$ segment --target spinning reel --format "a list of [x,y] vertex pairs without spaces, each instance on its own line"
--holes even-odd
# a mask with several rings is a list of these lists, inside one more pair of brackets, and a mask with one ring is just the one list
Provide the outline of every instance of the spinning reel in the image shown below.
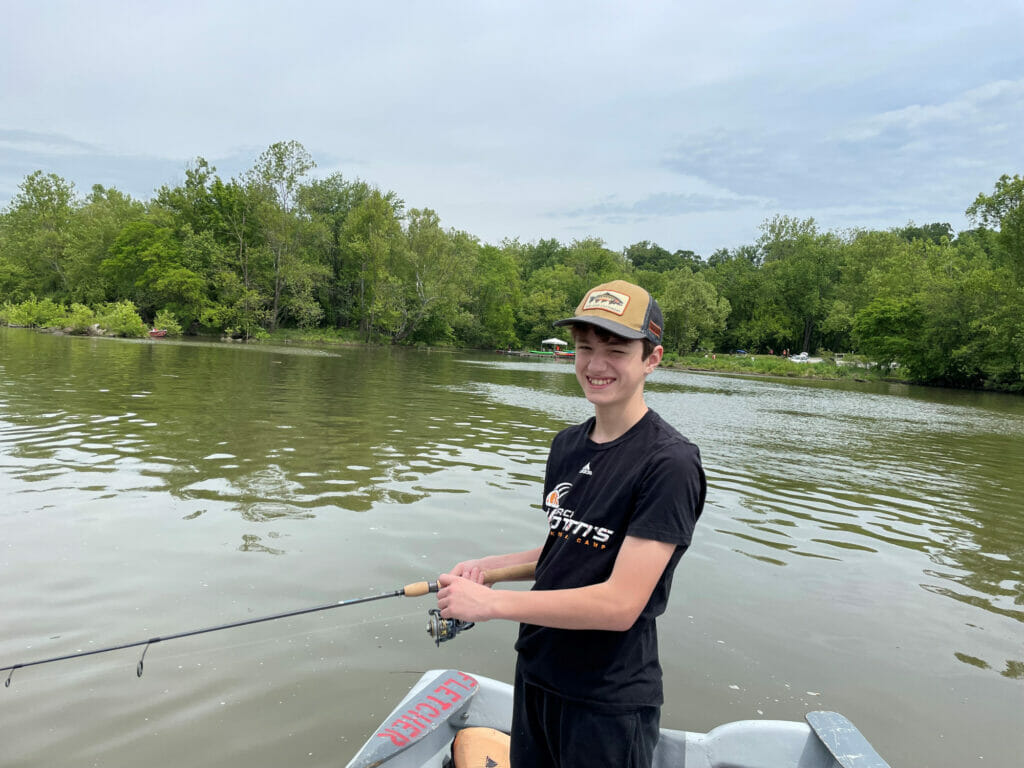
[[446,619],[441,617],[440,609],[434,608],[428,610],[427,632],[434,640],[436,646],[452,639],[458,634],[473,627],[475,623],[454,619]]

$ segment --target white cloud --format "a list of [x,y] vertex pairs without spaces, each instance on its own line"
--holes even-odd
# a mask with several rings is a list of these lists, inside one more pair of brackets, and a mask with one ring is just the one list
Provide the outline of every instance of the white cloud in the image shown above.
[[[919,132],[925,130],[944,130],[961,125],[970,124],[973,130],[1000,133],[1007,127],[1006,122],[992,124],[993,120],[1020,118],[1024,113],[1024,79],[1014,81],[1001,80],[983,85],[960,94],[954,99],[938,104],[913,104],[866,118],[860,126],[855,126],[843,137],[851,141],[868,141],[894,129],[903,132]],[[1024,132],[1019,138],[1024,142]]]
[[910,214],[949,220],[953,212],[959,216],[978,192],[988,187],[1000,174],[1024,165],[1024,135],[1019,127],[1024,124],[1024,80],[995,82],[972,88],[936,104],[916,104],[848,120],[842,115],[779,124],[752,134],[741,127],[709,131],[686,137],[665,163],[668,167],[689,177],[695,176],[740,195],[769,201],[768,206],[784,211],[817,208],[823,215],[833,210],[867,207],[897,225]]
[[96,148],[91,145],[57,134],[38,133],[21,130],[0,130],[0,153],[7,154],[52,155],[79,155],[90,152],[94,152]]
[[68,177],[82,190],[96,183],[119,186],[139,197],[182,177],[186,162],[202,154],[226,176],[241,172],[273,141],[295,139],[306,145],[321,166],[394,190],[412,205],[437,209],[443,222],[486,239],[598,236],[616,248],[644,239],[703,252],[755,239],[757,221],[777,212],[874,227],[953,218],[1000,175],[1024,169],[1020,137],[1024,10],[1016,0],[996,0],[970,9],[955,0],[896,5],[880,0],[715,4],[582,2],[340,4],[313,0],[290,6],[262,0],[162,4],[95,1],[8,2],[0,43],[0,206],[36,167]]

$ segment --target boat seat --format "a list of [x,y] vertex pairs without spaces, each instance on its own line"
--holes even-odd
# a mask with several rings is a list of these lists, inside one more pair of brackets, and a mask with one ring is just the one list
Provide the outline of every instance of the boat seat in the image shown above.
[[482,727],[468,727],[458,731],[452,745],[452,758],[454,768],[510,768],[510,738],[508,734],[492,728]]

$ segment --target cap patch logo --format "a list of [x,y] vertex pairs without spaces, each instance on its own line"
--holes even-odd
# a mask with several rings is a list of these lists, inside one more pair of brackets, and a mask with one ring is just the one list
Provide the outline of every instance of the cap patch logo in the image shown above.
[[653,321],[649,321],[648,326],[648,330],[656,336],[659,340],[662,335],[662,330],[660,326]]
[[620,292],[608,290],[603,290],[599,292],[591,293],[587,298],[581,311],[598,310],[606,311],[619,316],[623,315],[630,300],[629,296]]

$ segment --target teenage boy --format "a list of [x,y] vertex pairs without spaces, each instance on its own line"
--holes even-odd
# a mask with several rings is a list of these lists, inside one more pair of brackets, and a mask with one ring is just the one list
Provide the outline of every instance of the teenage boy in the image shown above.
[[[706,484],[698,449],[645,405],[645,378],[658,366],[663,354],[661,308],[646,290],[623,280],[596,286],[585,295],[574,316],[554,324],[571,326],[576,349],[575,372],[584,394],[594,407],[594,417],[559,433],[553,441],[546,468],[543,505],[550,525],[544,545],[527,551],[464,561],[439,578],[438,604],[443,617],[479,622],[498,618],[520,622],[511,741],[512,768],[558,768],[604,766],[636,768],[650,766],[658,736],[662,686],[655,620],[666,608],[675,567],[688,545],[705,500]],[[535,584],[530,591],[491,589],[481,584],[483,571],[537,561]]]

